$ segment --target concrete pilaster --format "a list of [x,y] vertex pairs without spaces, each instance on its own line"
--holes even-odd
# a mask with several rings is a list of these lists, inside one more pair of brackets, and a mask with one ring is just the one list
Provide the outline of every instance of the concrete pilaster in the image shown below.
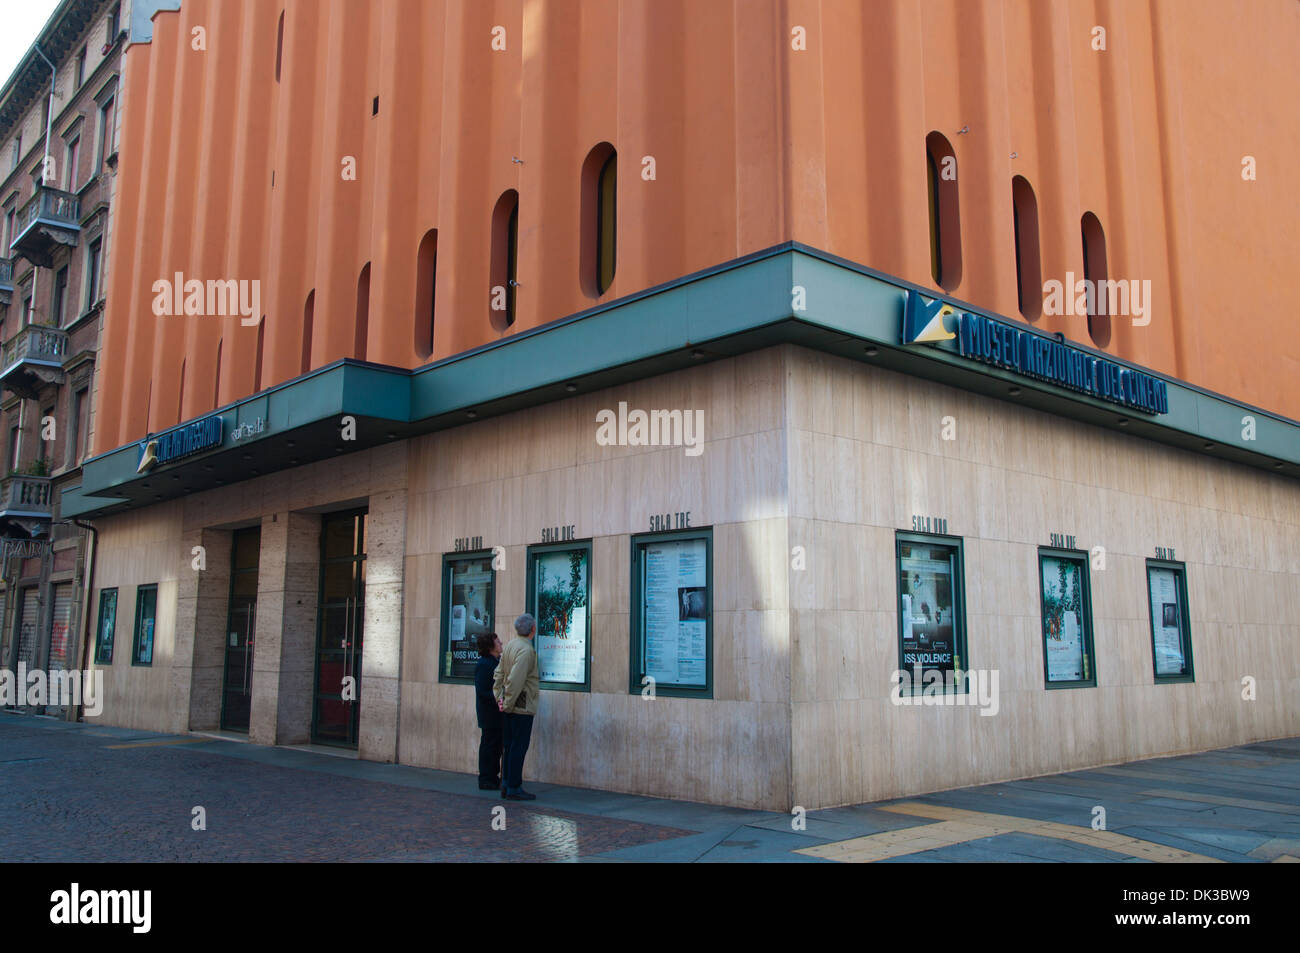
[[[177,577],[177,598],[174,659],[170,677],[170,714],[173,730],[216,730],[220,723],[225,652],[225,630],[229,596],[232,535],[230,531],[205,528],[192,530],[182,535],[179,557],[186,564]],[[194,569],[194,546],[203,546],[203,569]]]
[[320,516],[307,513],[281,512],[263,517],[259,569],[250,740],[262,744],[302,744],[310,740],[315,662],[316,620],[319,574]]
[[403,586],[406,538],[406,493],[405,489],[371,495],[367,520],[365,604],[362,655],[362,679],[359,756],[366,760],[395,761],[397,754],[399,691],[403,610]]

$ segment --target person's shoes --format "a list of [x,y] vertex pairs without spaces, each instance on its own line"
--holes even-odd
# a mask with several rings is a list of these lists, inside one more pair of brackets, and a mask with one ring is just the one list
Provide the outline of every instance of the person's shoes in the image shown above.
[[500,789],[500,795],[503,800],[509,797],[508,792],[506,787],[502,786]]
[[487,781],[479,780],[478,784],[479,790],[496,790],[500,788],[500,783],[498,782]]
[[516,793],[506,793],[505,798],[509,800],[522,801],[528,801],[537,800],[535,795],[520,788]]

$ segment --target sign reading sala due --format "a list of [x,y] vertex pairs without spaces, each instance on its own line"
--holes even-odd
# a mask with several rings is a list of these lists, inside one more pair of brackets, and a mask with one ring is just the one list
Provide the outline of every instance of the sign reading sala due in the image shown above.
[[168,463],[186,456],[220,445],[223,439],[223,418],[219,415],[212,415],[139,442],[140,457],[137,468],[137,473],[146,473],[155,465]]
[[[964,357],[1013,371],[1019,374],[1153,415],[1168,413],[1167,382],[1150,375],[1095,356],[1075,347],[985,316],[962,311],[939,299],[925,301],[919,293],[909,290],[904,310],[902,344],[935,343],[956,340],[958,352]],[[956,328],[950,326],[949,317],[956,317]]]

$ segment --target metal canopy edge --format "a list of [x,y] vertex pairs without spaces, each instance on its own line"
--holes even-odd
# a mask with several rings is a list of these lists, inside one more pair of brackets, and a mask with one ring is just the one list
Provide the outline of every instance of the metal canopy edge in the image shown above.
[[[127,444],[85,462],[81,487],[63,493],[63,516],[118,512],[221,485],[595,390],[785,343],[808,347],[1124,433],[1294,477],[1300,462],[1300,423],[1205,390],[1075,341],[1070,345],[1167,382],[1170,411],[1159,418],[968,359],[942,349],[902,345],[899,332],[906,295],[916,292],[1050,339],[1054,337],[1022,321],[998,315],[797,243],[786,243],[412,370],[344,359],[214,411],[224,419],[222,445],[138,475],[141,442]],[[229,435],[261,418],[265,428],[235,442]],[[355,439],[343,440],[341,419],[355,417]],[[1244,440],[1242,420],[1254,417],[1255,440]]]

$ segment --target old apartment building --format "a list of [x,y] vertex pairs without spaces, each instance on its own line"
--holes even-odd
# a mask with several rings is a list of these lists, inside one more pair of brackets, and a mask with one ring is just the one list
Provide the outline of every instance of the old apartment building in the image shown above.
[[[2,580],[0,584],[0,660],[5,668],[54,671],[81,667],[85,571],[91,555],[90,530],[64,517],[60,504],[64,488],[78,485],[94,424],[93,401],[111,243],[110,210],[119,162],[118,141],[122,52],[129,38],[130,3],[105,0],[66,0],[58,5],[0,92],[0,389],[0,431],[5,475],[0,485],[0,531],[3,535]],[[66,706],[50,706],[45,714],[67,715]],[[136,3],[138,16],[158,4]],[[42,707],[18,706],[25,711],[42,712]]]

